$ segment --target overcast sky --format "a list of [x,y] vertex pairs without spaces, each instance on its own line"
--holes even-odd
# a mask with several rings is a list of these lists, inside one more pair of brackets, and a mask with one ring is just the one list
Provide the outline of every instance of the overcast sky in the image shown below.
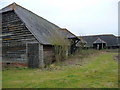
[[86,35],[103,34],[111,34],[118,35],[118,1],[120,1],[120,0],[0,0],[0,9],[14,2],[37,14],[42,17],[55,24],[62,28],[66,28],[76,35]]

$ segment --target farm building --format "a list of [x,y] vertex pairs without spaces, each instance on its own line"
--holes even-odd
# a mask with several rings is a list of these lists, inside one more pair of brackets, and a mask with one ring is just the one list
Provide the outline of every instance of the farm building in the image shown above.
[[99,49],[108,48],[118,48],[118,41],[117,37],[111,34],[106,34],[104,35],[97,35],[85,36],[79,37],[82,38],[85,42],[86,40],[86,47],[91,48]]
[[[15,3],[13,3],[4,8],[0,10],[0,14],[2,14],[2,36],[1,34],[2,42],[2,57],[3,63],[8,63],[6,64],[15,63],[21,63],[33,68],[37,67],[41,67],[48,64],[54,60],[54,44],[50,41],[58,38],[56,37],[63,37],[66,39],[67,39],[71,42],[70,43],[68,46],[71,48],[67,51],[69,51],[69,53],[74,53],[76,49],[76,45],[77,43],[80,39],[76,37],[76,36],[66,29],[61,28],[54,24],[41,17],[26,9]],[[58,39],[57,41],[60,41],[59,38]]]

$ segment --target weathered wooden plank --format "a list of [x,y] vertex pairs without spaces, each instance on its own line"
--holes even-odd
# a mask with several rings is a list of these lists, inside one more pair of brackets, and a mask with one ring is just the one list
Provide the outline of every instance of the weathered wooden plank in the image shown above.
[[[4,40],[2,41],[3,49],[3,60],[12,61],[26,60],[26,43],[33,41],[34,41],[38,42],[37,41],[31,33],[26,27],[24,24],[17,15],[13,12],[6,12],[8,13],[3,13],[2,31],[2,36],[1,34],[0,38]],[[24,48],[21,48],[22,47]]]

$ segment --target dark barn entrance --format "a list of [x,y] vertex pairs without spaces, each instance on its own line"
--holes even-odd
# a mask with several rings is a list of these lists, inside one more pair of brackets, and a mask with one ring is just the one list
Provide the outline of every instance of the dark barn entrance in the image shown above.
[[106,43],[95,43],[94,45],[93,43],[93,48],[96,49],[100,50],[106,47]]
[[28,63],[28,67],[31,68],[38,68],[39,66],[39,44],[37,43],[28,43],[27,46],[27,53]]
[[105,48],[107,43],[99,38],[97,40],[93,42],[93,48],[96,49],[100,50]]

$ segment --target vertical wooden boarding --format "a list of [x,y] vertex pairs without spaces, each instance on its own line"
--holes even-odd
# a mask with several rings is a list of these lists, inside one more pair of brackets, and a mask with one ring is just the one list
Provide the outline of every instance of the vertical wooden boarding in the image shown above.
[[38,68],[39,66],[39,62],[40,64],[39,59],[39,44],[37,43],[28,43],[27,46],[27,52],[28,66],[30,68]]
[[44,60],[43,57],[44,59],[43,55],[44,57],[43,50],[43,45],[39,44],[39,67],[43,68],[44,66]]

